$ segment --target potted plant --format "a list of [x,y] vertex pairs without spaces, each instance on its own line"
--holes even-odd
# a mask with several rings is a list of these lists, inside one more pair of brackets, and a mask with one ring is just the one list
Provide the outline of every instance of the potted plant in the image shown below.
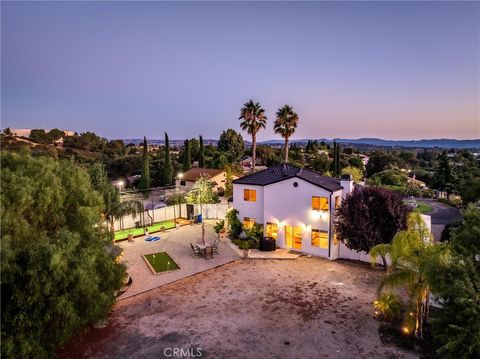
[[129,232],[127,237],[128,241],[128,242],[132,242],[134,241],[133,236],[133,232]]
[[244,258],[248,258],[250,253],[249,244],[248,240],[240,240],[239,244],[239,248],[243,250]]

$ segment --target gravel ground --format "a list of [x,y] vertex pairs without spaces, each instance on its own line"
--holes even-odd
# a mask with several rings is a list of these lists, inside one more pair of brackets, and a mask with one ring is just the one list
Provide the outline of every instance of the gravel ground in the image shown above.
[[415,358],[415,354],[381,344],[378,332],[379,322],[372,318],[372,304],[381,272],[364,265],[340,261],[333,262],[323,259],[302,257],[296,260],[246,260],[234,262],[121,301],[116,306],[105,329],[92,329],[84,335],[77,338],[59,356],[63,358],[155,358],[174,357],[173,348],[191,349],[190,354],[200,354],[204,358]]

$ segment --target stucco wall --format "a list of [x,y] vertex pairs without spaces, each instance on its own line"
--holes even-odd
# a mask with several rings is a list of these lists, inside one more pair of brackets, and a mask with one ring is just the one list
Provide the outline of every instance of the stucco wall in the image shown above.
[[[264,189],[262,186],[256,186],[237,184],[233,184],[233,207],[239,211],[238,219],[243,222],[244,217],[255,218],[256,222],[263,224],[263,215],[264,203],[263,201],[264,197],[263,193]],[[252,189],[256,190],[256,202],[244,201],[244,189]]]
[[[285,225],[298,226],[302,227],[303,231],[302,236],[302,246],[301,251],[308,253],[328,257],[328,249],[319,248],[311,245],[311,229],[317,229],[329,232],[330,228],[329,223],[334,205],[334,199],[336,195],[341,195],[341,190],[332,195],[332,200],[330,200],[330,192],[298,178],[292,178],[287,180],[273,184],[264,187],[264,223],[268,222],[279,223],[277,244],[281,247],[286,247],[285,229]],[[312,196],[325,197],[329,198],[329,204],[330,210],[328,214],[321,216],[319,211],[312,211]],[[295,181],[299,186],[294,187]]]

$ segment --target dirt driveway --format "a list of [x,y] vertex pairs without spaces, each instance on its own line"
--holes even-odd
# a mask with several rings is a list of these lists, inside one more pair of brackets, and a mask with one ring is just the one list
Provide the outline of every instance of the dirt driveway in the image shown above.
[[378,334],[378,322],[372,318],[372,302],[381,272],[373,270],[363,265],[313,258],[302,257],[296,260],[247,260],[235,262],[121,301],[117,304],[106,328],[92,330],[64,352],[60,357],[119,358],[156,358],[173,357],[173,348],[191,349],[190,354],[202,354],[202,358],[405,358],[412,358],[416,356],[382,344]]

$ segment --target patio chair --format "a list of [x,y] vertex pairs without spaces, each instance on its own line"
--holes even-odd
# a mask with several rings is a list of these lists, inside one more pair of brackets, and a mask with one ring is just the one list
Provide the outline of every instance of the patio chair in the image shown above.
[[213,247],[211,246],[207,246],[203,251],[203,255],[204,259],[208,259],[208,256],[210,256],[210,258],[213,258]]
[[194,255],[201,256],[202,254],[200,250],[197,246],[194,246],[191,242],[190,244],[192,251],[196,254]]
[[212,253],[217,254],[219,254],[218,249],[218,239],[215,239],[215,240],[211,247],[212,249]]

